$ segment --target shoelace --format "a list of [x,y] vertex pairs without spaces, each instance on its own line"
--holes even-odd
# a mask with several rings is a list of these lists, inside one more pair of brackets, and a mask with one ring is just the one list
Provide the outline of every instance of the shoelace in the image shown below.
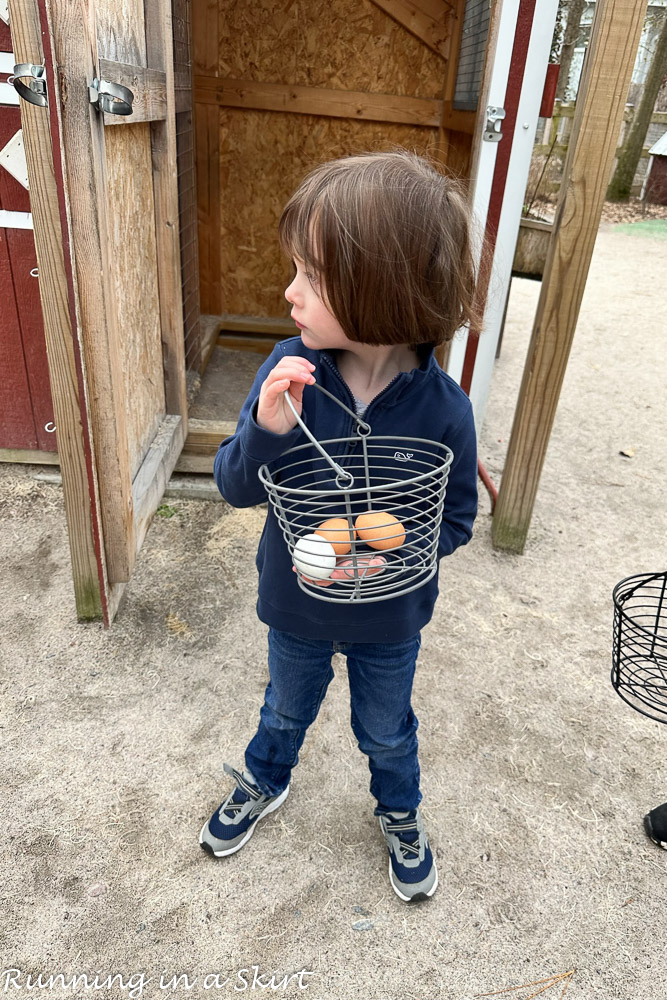
[[[394,820],[388,818],[386,824],[386,832],[395,834],[397,837],[403,861],[410,856],[419,856],[420,840],[419,830],[416,818],[405,817],[407,818]],[[413,832],[416,838],[411,841],[403,838],[406,834],[412,834]]]
[[[258,800],[262,794],[256,786],[248,782],[244,777],[242,773],[229,765],[223,765],[225,771],[233,777],[236,782],[237,787],[223,807],[221,811],[234,817],[246,806],[248,798]],[[232,797],[236,795],[239,790],[248,797],[243,801],[233,801]]]

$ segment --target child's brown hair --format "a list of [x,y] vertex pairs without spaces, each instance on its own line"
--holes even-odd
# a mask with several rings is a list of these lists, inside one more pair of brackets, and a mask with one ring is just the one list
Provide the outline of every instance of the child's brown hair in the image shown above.
[[307,269],[315,274],[322,288],[326,303],[350,340],[374,345],[443,343],[451,339],[459,326],[476,325],[475,299],[476,271],[471,236],[471,213],[466,197],[456,182],[438,172],[428,161],[405,150],[362,154],[323,163],[307,176],[286,205],[279,224],[280,244],[286,254],[303,261]]

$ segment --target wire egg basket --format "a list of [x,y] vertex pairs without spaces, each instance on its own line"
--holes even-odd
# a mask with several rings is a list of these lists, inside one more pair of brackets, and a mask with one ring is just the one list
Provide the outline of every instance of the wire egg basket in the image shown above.
[[[398,597],[425,585],[437,572],[437,549],[448,475],[453,456],[447,445],[421,438],[371,435],[371,426],[318,383],[315,388],[331,398],[354,419],[356,424],[353,436],[317,441],[296,411],[287,391],[284,397],[310,442],[287,450],[279,459],[260,468],[259,474],[296,568],[299,588],[316,599],[338,603],[368,603]],[[335,529],[327,531],[321,525],[336,518]],[[373,521],[372,529],[361,530],[364,519]],[[304,536],[314,536],[319,528],[324,532],[308,542]]]
[[656,721],[667,722],[667,572],[644,574],[629,577],[618,583],[613,592],[614,614],[614,630],[611,681],[619,696],[638,712]]

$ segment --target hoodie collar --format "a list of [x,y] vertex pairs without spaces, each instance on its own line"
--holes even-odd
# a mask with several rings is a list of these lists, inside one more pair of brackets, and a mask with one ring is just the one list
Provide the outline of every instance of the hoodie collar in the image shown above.
[[[420,364],[409,372],[401,372],[377,395],[370,405],[375,405],[377,400],[378,405],[387,406],[393,405],[407,394],[417,390],[421,391],[425,379],[431,376],[433,370],[438,368],[438,364],[435,358],[435,349],[433,344],[418,345],[417,351]],[[325,350],[321,351],[338,375],[343,385],[347,386],[339,372],[334,351]]]
[[[387,395],[386,405],[392,405],[397,402],[403,397],[416,391],[422,392],[425,380],[431,377],[434,370],[439,367],[435,358],[434,344],[423,345],[418,354],[420,365],[409,372],[401,372],[392,385],[392,391]],[[381,401],[385,405],[385,398]]]

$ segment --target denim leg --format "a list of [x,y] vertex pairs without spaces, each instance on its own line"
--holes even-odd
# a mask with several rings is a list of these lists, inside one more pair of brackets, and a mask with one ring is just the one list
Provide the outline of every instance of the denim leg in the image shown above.
[[416,809],[420,801],[417,729],[418,721],[411,707],[411,695],[416,663],[422,638],[418,634],[405,642],[376,644],[368,643],[348,644],[346,650],[351,700],[351,724],[360,748],[368,757],[371,775],[370,792],[378,802],[374,815],[390,811],[410,811]]
[[291,771],[298,761],[298,754],[304,740],[307,729],[315,719],[334,673],[331,663],[333,652],[333,642],[307,639],[270,628],[269,633],[269,670],[270,680],[265,692],[265,700],[260,710],[260,720],[258,730],[246,749],[245,762],[263,793],[272,795],[279,794],[289,783]]

